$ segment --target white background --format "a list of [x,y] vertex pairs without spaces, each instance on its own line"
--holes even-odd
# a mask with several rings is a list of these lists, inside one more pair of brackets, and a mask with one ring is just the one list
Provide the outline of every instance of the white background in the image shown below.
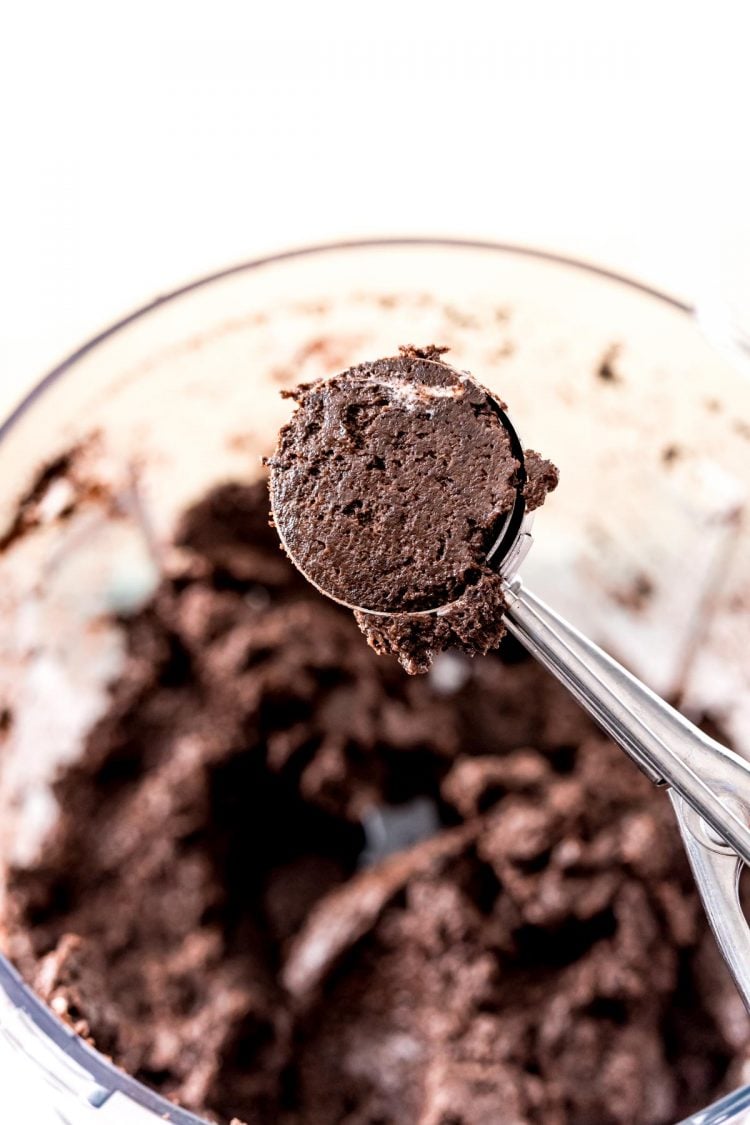
[[[475,235],[552,248],[610,265],[691,299],[706,282],[711,253],[721,236],[747,226],[750,87],[744,3],[578,2],[442,3],[242,3],[31,3],[26,0],[2,20],[0,43],[0,413],[4,413],[36,377],[93,332],[160,291],[257,253],[331,238],[382,233]],[[23,1112],[7,1117],[10,1075],[1,1077],[3,1123],[42,1121]]]
[[746,161],[750,101],[744,3],[723,3],[489,2],[291,4],[246,0],[242,3],[36,3],[24,0],[0,33],[0,300],[0,412],[38,375],[88,335],[157,292],[261,251],[342,236],[379,233],[472,234],[550,247],[605,263],[691,297],[700,281],[706,240],[714,238],[716,221],[743,222],[750,195]]

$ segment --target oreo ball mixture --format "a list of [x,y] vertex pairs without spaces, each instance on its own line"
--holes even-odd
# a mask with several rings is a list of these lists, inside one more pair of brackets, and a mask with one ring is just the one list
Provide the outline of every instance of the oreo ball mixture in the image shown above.
[[395,654],[409,673],[424,672],[440,650],[457,649],[472,655],[496,648],[504,633],[502,581],[487,559],[520,495],[528,511],[539,506],[557,482],[557,469],[532,451],[515,450],[500,412],[505,407],[467,374],[459,372],[440,359],[446,348],[402,348],[400,355],[363,364],[330,379],[303,385],[290,394],[298,405],[289,423],[282,428],[270,466],[274,520],[290,557],[310,581],[329,596],[359,610],[354,614],[369,643],[379,652]]
[[178,536],[177,560],[147,608],[121,622],[129,655],[106,712],[57,786],[63,816],[34,868],[12,872],[3,941],[22,971],[57,1013],[123,1067],[171,1099],[213,1120],[286,1125],[522,1125],[666,1125],[703,1106],[734,1080],[745,1053],[748,1023],[706,927],[667,801],[590,723],[561,689],[506,638],[497,652],[470,661],[460,654],[440,654],[429,675],[413,678],[366,646],[350,613],[318,594],[280,553],[263,483],[221,487],[185,514]]

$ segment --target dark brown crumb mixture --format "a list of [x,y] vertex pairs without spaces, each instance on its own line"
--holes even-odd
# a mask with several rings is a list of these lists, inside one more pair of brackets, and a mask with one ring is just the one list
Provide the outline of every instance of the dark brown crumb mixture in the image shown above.
[[42,467],[29,488],[19,501],[13,521],[0,538],[0,551],[6,550],[29,529],[37,525],[39,521],[38,507],[52,484],[59,480],[68,480],[70,471],[75,459],[74,453],[70,452],[59,456]]
[[108,489],[101,473],[101,466],[96,463],[99,450],[99,434],[94,430],[85,440],[41,466],[31,484],[18,501],[14,515],[8,526],[0,534],[0,553],[7,551],[27,534],[43,524],[65,522],[84,504],[103,506],[113,518],[121,513],[121,499]]
[[13,712],[9,707],[3,706],[0,710],[0,738],[5,737],[12,727],[13,719]]
[[618,366],[622,348],[621,343],[613,343],[605,352],[600,361],[595,373],[599,379],[605,383],[616,384],[622,382],[622,376]]
[[[666,800],[593,727],[562,690],[506,639],[499,654],[473,661],[443,656],[431,675],[415,680],[365,646],[350,614],[317,594],[282,556],[267,520],[265,483],[252,488],[226,485],[186,514],[180,531],[181,559],[147,608],[123,623],[130,655],[107,712],[91,733],[81,759],[58,783],[62,820],[35,868],[12,874],[7,925],[12,956],[53,1008],[125,1068],[158,1090],[205,1115],[268,1125],[523,1125],[624,1125],[674,1122],[715,1097],[746,1032],[732,1016],[732,990],[707,931]],[[436,834],[364,871],[358,868],[373,807],[408,809],[416,797],[429,800],[441,826]]]
[[483,655],[497,648],[505,632],[503,616],[506,607],[502,578],[488,567],[482,566],[478,582],[467,588],[461,597],[445,611],[438,614],[401,614],[379,615],[355,610],[354,617],[369,645],[379,654],[396,656],[409,675],[429,672],[437,653],[447,650],[458,650],[470,656]]
[[524,465],[526,476],[526,481],[523,488],[523,495],[527,511],[534,511],[543,504],[548,494],[557,487],[559,476],[558,470],[552,463],[533,450],[525,450],[524,455]]
[[273,516],[288,554],[308,579],[329,596],[360,610],[355,616],[369,643],[379,652],[395,654],[409,673],[426,672],[437,652],[454,647],[474,656],[496,648],[504,633],[502,587],[487,559],[521,491],[527,510],[538,508],[557,483],[557,469],[533,451],[516,451],[498,410],[505,408],[471,377],[452,368],[440,358],[446,348],[403,347],[400,355],[362,364],[334,377],[302,385],[289,394],[298,405],[290,421],[281,430],[276,451],[270,461]]

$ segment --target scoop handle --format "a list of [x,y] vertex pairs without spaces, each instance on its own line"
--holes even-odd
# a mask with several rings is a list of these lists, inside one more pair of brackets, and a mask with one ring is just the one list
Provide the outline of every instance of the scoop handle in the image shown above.
[[715,842],[729,845],[745,863],[750,863],[750,765],[733,752],[711,739],[523,586],[517,578],[506,586],[507,629],[566,687],[616,743],[622,747],[654,783],[671,786],[707,824]]
[[739,882],[743,863],[732,849],[713,840],[706,824],[684,800],[672,789],[670,796],[678,822],[683,842],[705,911],[720,950],[746,1008],[750,1011],[750,928],[741,906],[739,894]]

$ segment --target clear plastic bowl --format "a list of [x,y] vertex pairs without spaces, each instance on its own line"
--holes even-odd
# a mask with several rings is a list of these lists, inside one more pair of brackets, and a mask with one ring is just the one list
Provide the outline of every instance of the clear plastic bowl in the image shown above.
[[[256,477],[287,410],[278,390],[408,344],[450,344],[453,362],[471,371],[511,404],[516,426],[560,465],[565,483],[537,524],[537,541],[523,569],[530,585],[663,693],[679,697],[685,709],[717,715],[741,751],[750,754],[750,662],[746,656],[750,602],[750,531],[742,517],[750,488],[750,385],[707,343],[687,308],[652,290],[587,265],[513,247],[461,242],[404,239],[306,249],[244,264],[158,299],[93,339],[46,377],[0,430],[0,538],[43,463],[79,444],[78,485],[58,482],[37,493],[33,518],[0,553],[0,600],[5,628],[0,643],[0,706],[11,714],[0,750],[0,854],[6,862],[29,863],[57,813],[51,784],[57,771],[80,751],[84,734],[105,706],[105,690],[122,657],[118,631],[103,624],[114,610],[134,609],[153,589],[179,511],[218,480]],[[9,1067],[50,1107],[50,1120],[110,1122],[197,1121],[119,1071],[57,1019],[0,958],[0,1072]],[[691,1119],[703,1124],[744,1120],[750,1109],[750,1086]]]

